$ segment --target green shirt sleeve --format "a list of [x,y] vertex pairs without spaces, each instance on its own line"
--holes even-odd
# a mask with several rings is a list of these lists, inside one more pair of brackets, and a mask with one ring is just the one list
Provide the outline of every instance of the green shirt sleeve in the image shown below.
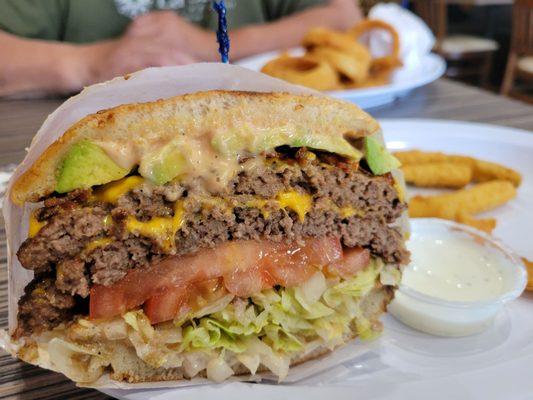
[[327,0],[263,0],[265,13],[269,21],[275,20],[310,7],[319,5],[323,5],[327,3]]
[[68,12],[68,0],[0,0],[0,30],[23,37],[50,40],[62,40],[66,15]]

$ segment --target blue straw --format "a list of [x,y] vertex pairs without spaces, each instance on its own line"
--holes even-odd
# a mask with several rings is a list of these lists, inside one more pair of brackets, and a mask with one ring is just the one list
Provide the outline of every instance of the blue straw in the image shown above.
[[213,0],[213,9],[217,12],[218,16],[218,29],[216,34],[217,36],[217,41],[219,45],[219,51],[221,58],[221,62],[225,63],[229,63],[229,56],[230,42],[228,34],[227,26],[226,13],[226,8],[224,0],[222,0],[219,2]]

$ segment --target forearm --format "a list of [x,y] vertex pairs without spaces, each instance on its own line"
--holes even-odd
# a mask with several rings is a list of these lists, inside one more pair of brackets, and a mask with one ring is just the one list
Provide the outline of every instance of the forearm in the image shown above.
[[94,80],[90,61],[94,53],[98,51],[105,51],[105,44],[99,47],[94,45],[80,46],[65,43],[26,39],[0,32],[0,54],[7,54],[0,66],[0,97],[18,94],[39,95],[55,93],[66,94],[79,90],[85,85]]
[[247,27],[236,30],[230,38],[232,42],[231,55],[233,59],[237,59],[264,52],[292,47],[299,45],[303,37],[311,27],[319,26],[342,30],[346,29],[356,24],[363,16],[353,0],[331,0],[327,5],[314,7],[309,9],[268,24]]

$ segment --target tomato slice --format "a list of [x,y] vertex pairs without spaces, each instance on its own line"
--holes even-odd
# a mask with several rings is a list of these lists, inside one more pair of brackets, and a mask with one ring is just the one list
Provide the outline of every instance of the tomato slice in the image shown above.
[[228,291],[233,294],[240,297],[248,297],[255,293],[259,292],[265,289],[273,287],[275,285],[275,281],[263,267],[257,265],[242,271],[236,270],[223,276],[224,284]]
[[191,308],[189,305],[189,293],[191,289],[187,286],[184,287],[168,288],[162,292],[151,297],[144,303],[144,312],[153,324],[176,318],[189,312]]
[[167,288],[162,292],[151,297],[145,302],[143,307],[146,315],[153,324],[181,317],[193,310],[197,310],[219,299],[228,293],[224,286],[221,278],[216,278],[205,281],[196,283],[183,287]]
[[228,242],[211,249],[204,249],[194,254],[185,256],[171,256],[148,267],[131,271],[121,280],[109,287],[98,285],[92,287],[90,297],[90,318],[108,318],[120,315],[147,302],[145,308],[152,316],[151,321],[162,321],[178,315],[185,304],[191,305],[198,295],[202,282],[223,278],[224,285],[228,291],[238,296],[247,297],[256,292],[278,285],[288,287],[295,286],[310,278],[317,267],[322,267],[343,257],[343,251],[339,239],[326,237],[305,240],[302,244],[290,243],[278,243],[267,241],[240,241]]
[[345,279],[347,279],[354,276],[368,265],[370,261],[370,252],[366,249],[359,247],[346,249],[344,252],[344,257],[341,259],[328,265],[325,270],[328,275],[339,276]]

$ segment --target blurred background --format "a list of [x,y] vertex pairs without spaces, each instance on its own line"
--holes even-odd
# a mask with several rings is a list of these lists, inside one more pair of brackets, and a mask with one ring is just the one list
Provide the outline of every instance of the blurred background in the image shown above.
[[[446,77],[459,80],[480,87],[507,95],[532,103],[533,61],[533,1],[521,0],[412,0],[408,1],[398,1],[418,15],[428,24],[437,39],[435,51],[443,56],[447,62]],[[366,12],[379,1],[361,0],[361,7]]]
[[[218,57],[214,31],[218,21],[209,0],[0,0],[0,97],[31,97],[69,95],[90,84],[150,66],[176,65],[200,61],[216,61]],[[533,75],[533,0],[399,0],[395,2],[415,13],[429,26],[436,38],[435,51],[447,61],[446,77],[531,103]],[[305,33],[311,28],[318,25],[337,30],[348,29],[363,18],[379,1],[365,0],[226,0],[228,23],[232,42],[231,55],[233,61],[268,51],[299,45]]]

